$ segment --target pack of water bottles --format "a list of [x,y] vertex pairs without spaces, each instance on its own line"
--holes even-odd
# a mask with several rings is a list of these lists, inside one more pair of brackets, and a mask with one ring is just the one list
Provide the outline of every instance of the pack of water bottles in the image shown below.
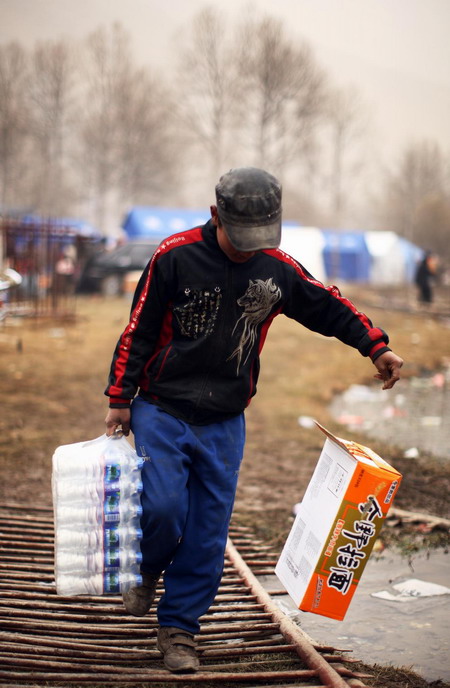
[[53,455],[52,486],[55,527],[55,577],[57,594],[67,596],[83,594],[88,595],[98,595],[123,592],[141,583],[140,565],[142,558],[140,547],[142,532],[140,528],[142,483],[141,472],[143,461],[122,434],[109,437],[105,434],[93,440],[58,447]]

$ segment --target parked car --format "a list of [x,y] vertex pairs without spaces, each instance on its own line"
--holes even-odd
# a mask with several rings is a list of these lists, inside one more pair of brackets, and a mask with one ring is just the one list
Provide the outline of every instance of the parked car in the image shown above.
[[109,296],[121,295],[130,290],[130,283],[135,284],[159,244],[149,240],[133,240],[110,251],[106,250],[92,255],[85,264],[78,281],[77,292],[82,293],[99,293]]

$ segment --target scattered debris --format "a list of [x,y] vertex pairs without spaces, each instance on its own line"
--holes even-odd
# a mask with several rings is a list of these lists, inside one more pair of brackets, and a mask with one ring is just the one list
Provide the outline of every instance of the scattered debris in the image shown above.
[[393,594],[385,590],[373,593],[371,596],[389,601],[398,602],[407,602],[425,597],[432,597],[440,595],[450,594],[450,588],[437,584],[417,579],[409,579],[392,585],[393,590],[398,594]]
[[418,458],[420,454],[418,449],[416,448],[418,447],[411,447],[404,452],[403,456],[406,458]]
[[421,425],[424,426],[433,426],[433,427],[442,425],[441,424],[443,419],[439,416],[423,416],[420,420]]

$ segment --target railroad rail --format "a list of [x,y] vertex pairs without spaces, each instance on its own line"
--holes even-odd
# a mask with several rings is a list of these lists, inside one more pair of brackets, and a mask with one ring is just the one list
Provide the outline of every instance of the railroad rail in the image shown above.
[[232,524],[227,548],[224,575],[214,603],[202,620],[202,629],[198,639],[201,669],[197,674],[175,675],[164,669],[161,655],[156,647],[157,620],[154,612],[141,619],[127,615],[119,595],[63,597],[56,595],[53,568],[53,514],[50,506],[30,508],[12,504],[0,504],[0,686],[14,688],[78,686],[143,685],[150,688],[184,685],[265,688],[276,685],[280,688],[365,688],[363,680],[370,677],[352,670],[353,660],[348,657],[348,651],[317,644],[277,607],[272,597],[285,591],[266,592],[256,576],[272,573],[278,555],[267,546],[255,541],[249,529]]

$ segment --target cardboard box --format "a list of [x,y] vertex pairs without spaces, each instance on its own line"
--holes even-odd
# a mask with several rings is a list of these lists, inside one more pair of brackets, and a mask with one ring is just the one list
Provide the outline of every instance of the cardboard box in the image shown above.
[[326,438],[322,452],[275,570],[276,574],[299,609],[340,620],[344,618],[383,522],[401,482],[402,475],[370,449],[354,442],[335,437],[317,423]]

